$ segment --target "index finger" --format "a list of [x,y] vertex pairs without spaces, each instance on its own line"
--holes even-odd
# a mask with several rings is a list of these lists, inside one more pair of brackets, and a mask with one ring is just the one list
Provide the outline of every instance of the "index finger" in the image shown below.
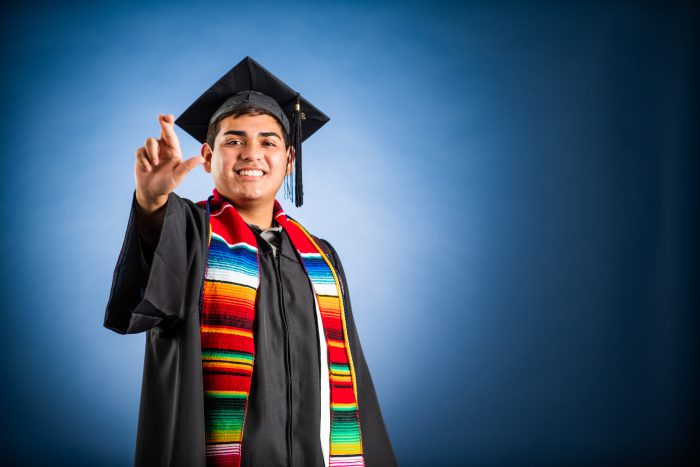
[[166,144],[172,147],[177,147],[179,142],[174,129],[172,121],[171,122],[172,116],[170,115],[159,115],[158,119],[162,130],[161,133],[161,140]]

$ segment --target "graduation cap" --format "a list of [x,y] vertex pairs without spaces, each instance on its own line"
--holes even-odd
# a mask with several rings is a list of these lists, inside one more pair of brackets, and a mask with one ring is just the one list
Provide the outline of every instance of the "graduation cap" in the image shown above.
[[294,202],[297,207],[303,205],[302,170],[302,157],[301,143],[315,132],[329,120],[327,116],[274,75],[250,57],[246,56],[208,89],[175,120],[175,123],[201,143],[205,143],[209,126],[221,115],[238,109],[254,106],[267,110],[277,117],[289,136],[293,151],[295,163],[294,178]]

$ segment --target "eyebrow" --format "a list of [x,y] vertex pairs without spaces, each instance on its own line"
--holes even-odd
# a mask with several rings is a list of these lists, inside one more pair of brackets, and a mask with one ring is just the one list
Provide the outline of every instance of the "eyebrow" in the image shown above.
[[[245,131],[237,130],[229,130],[225,132],[224,131],[223,135],[231,134],[246,137],[248,136],[246,132]],[[258,133],[259,138],[260,137],[270,137],[272,136],[276,137],[281,140],[282,138],[275,132],[262,132]]]

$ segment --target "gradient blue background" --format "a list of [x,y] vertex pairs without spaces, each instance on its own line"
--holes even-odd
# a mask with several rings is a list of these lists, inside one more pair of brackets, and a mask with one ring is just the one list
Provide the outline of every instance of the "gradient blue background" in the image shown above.
[[[402,466],[659,464],[697,459],[698,397],[698,248],[700,77],[698,8],[682,3],[588,5],[545,3],[371,3],[177,2],[34,5],[8,11],[2,19],[2,220],[2,458],[9,465],[132,465],[144,351],[144,334],[122,336],[101,327],[114,268],[125,230],[133,188],[133,153],[148,136],[158,136],[157,113],[180,114],[200,93],[247,54],[252,56],[328,114],[332,120],[304,145],[305,206],[297,210],[279,194],[286,211],[336,247],[346,268],[359,332],[399,462]],[[195,201],[211,193],[211,177],[198,167],[176,191]],[[197,153],[200,145],[178,129],[186,157]]]

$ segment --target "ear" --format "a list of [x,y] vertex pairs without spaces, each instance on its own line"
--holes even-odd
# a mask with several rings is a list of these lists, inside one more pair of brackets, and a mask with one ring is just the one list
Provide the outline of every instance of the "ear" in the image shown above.
[[291,175],[293,171],[294,166],[294,162],[295,156],[293,151],[293,147],[291,144],[287,149],[287,160],[286,175]]
[[204,159],[203,168],[207,173],[211,173],[211,164],[213,155],[212,150],[208,143],[204,143],[201,148],[201,155]]

